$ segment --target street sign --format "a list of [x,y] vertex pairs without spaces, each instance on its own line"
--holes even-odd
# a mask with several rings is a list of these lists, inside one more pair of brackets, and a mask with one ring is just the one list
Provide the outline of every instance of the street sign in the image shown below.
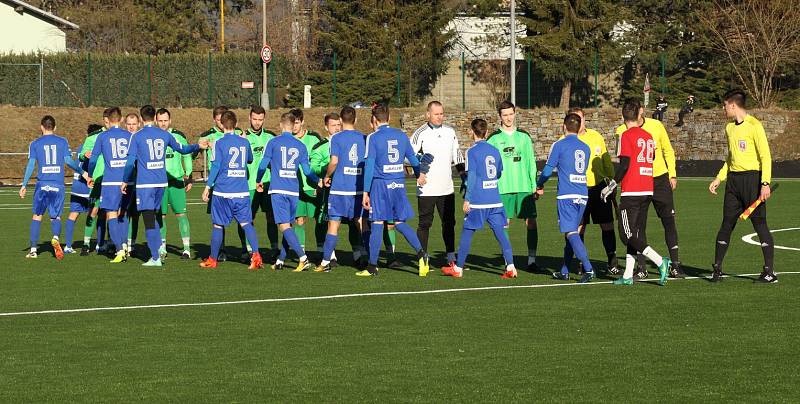
[[244,89],[253,89],[254,87],[254,82],[252,81],[245,81],[241,82],[241,88]]
[[272,59],[272,50],[270,46],[265,44],[261,51],[260,55],[263,62],[266,64],[270,63]]

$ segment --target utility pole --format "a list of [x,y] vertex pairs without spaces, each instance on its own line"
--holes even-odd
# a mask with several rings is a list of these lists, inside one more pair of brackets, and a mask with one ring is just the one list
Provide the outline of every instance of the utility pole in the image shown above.
[[[264,109],[270,109],[270,103],[268,91],[268,67],[267,63],[262,63],[263,70],[262,85],[261,104]],[[266,26],[267,19],[266,4],[267,0],[262,0],[262,46],[267,45]]]
[[511,31],[510,44],[510,82],[510,101],[516,106],[516,87],[515,76],[516,68],[515,64],[516,60],[516,30],[515,7],[515,0],[510,0],[510,27]]
[[224,0],[220,0],[220,49],[221,53],[225,53],[225,39],[224,34],[225,34],[224,11]]

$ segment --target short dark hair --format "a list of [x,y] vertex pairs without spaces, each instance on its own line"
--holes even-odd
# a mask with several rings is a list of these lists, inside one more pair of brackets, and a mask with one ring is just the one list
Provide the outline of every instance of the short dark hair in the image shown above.
[[482,139],[486,137],[488,126],[487,122],[483,119],[477,118],[471,121],[471,128],[474,133],[477,137]]
[[250,114],[253,114],[262,115],[266,114],[266,110],[261,106],[259,105],[252,105],[250,110]]
[[103,118],[108,118],[110,116],[110,112],[112,108],[110,107],[105,109],[104,108],[103,114]]
[[509,109],[510,108],[515,110],[516,109],[515,105],[511,102],[507,100],[505,100],[500,103],[497,109],[499,115],[500,113],[501,115],[501,111],[505,109]]
[[215,118],[218,116],[220,116],[225,112],[229,110],[230,109],[226,106],[222,105],[215,107],[212,112],[212,117]]
[[224,130],[231,130],[235,128],[237,123],[237,118],[234,112],[229,110],[222,113],[220,120]]
[[338,113],[332,112],[327,114],[324,117],[324,123],[327,127],[329,121],[332,120],[339,120],[341,119]]
[[357,112],[353,107],[348,106],[344,106],[341,110],[339,114],[341,118],[343,123],[351,124],[355,124]]
[[86,133],[89,135],[99,130],[103,129],[103,126],[98,124],[94,124],[94,123],[88,125]]
[[290,112],[286,112],[281,115],[280,119],[280,123],[281,125],[286,124],[290,124],[294,125],[297,119],[296,119],[295,115]]
[[[104,113],[104,117],[108,118],[110,122],[119,122],[122,118],[122,113],[120,108],[115,106],[107,109]],[[106,114],[107,111],[107,116]]]
[[629,98],[625,100],[623,105],[622,112],[623,118],[625,122],[629,122],[638,121],[639,116],[639,112],[641,105],[637,98]]
[[568,133],[576,133],[580,130],[582,118],[578,114],[574,113],[568,113],[564,119],[564,122],[563,122]]
[[304,115],[303,110],[298,108],[294,108],[289,111],[295,118],[295,122],[300,121],[304,121]]
[[156,111],[154,107],[153,106],[148,104],[141,107],[139,112],[143,121],[152,121],[155,119]]
[[171,118],[171,114],[169,110],[165,108],[159,108],[156,112],[156,116],[160,115],[167,114],[169,118]]
[[54,130],[56,125],[56,121],[54,117],[50,115],[45,115],[41,120],[41,126],[46,130],[50,131]]
[[389,121],[389,109],[388,105],[381,103],[372,108],[372,115],[376,120],[376,121],[381,123]]
[[734,90],[727,91],[723,97],[724,102],[728,103],[732,103],[741,108],[746,108],[746,93],[739,89],[734,89]]
[[430,101],[427,105],[426,111],[430,111],[430,110],[432,106],[436,106],[443,107],[443,105],[440,101],[434,100],[432,101]]

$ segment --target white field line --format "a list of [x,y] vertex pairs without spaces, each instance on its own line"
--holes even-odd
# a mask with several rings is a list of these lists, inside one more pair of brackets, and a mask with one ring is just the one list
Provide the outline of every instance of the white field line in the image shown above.
[[[762,246],[760,242],[754,240],[758,233],[752,233],[744,236],[740,239],[746,243],[758,246]],[[773,233],[789,231],[800,230],[800,227],[796,227],[792,228],[788,228],[771,230],[770,232]],[[790,247],[775,245],[774,248],[779,249],[795,251],[800,251],[800,248]]]
[[[313,296],[246,300],[209,302],[165,304],[122,306],[98,307],[91,308],[61,309],[20,312],[12,312],[0,313],[0,317],[27,316],[34,315],[116,311],[123,310],[135,310],[165,308],[174,308],[249,304],[323,300],[344,299],[348,298],[410,295],[420,295],[450,293],[515,289],[530,289],[560,287],[587,287],[595,285],[609,285],[613,281],[599,281],[584,284],[576,283],[494,286],[466,288],[441,289],[418,291],[406,291],[384,292],[361,293]],[[750,277],[760,275],[756,274],[727,274],[723,277]],[[683,279],[672,279],[669,281],[706,279],[709,277],[687,277]],[[780,272],[779,275],[800,274],[800,270],[792,272]],[[646,279],[638,282],[653,282],[657,279]]]

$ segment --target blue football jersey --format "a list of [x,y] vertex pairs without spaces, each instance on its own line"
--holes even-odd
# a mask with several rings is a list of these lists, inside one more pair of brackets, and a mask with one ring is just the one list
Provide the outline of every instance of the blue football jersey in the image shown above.
[[104,160],[103,185],[121,185],[123,181],[125,167],[127,162],[127,158],[131,135],[127,130],[122,129],[118,126],[114,126],[99,134],[97,138],[93,149],[91,153],[90,169],[94,170],[98,157],[102,155]]
[[483,140],[477,142],[467,150],[466,168],[468,177],[467,184],[467,193],[465,199],[470,202],[470,207],[476,209],[485,209],[503,207],[498,187],[498,180],[503,169],[502,160],[498,149]]
[[37,174],[37,181],[54,185],[64,185],[64,167],[66,158],[71,156],[69,146],[66,139],[56,135],[51,134],[42,136],[31,142],[29,149],[29,159],[35,159],[38,167]]
[[215,142],[215,159],[212,163],[212,169],[216,177],[208,179],[211,187],[212,185],[214,195],[231,198],[236,197],[249,197],[248,169],[247,165],[253,161],[253,153],[250,144],[248,140],[233,133],[228,133]]
[[[133,163],[135,163],[136,171],[136,188],[158,188],[168,186],[165,158],[167,146],[184,154],[200,150],[198,145],[183,145],[177,142],[172,134],[160,128],[151,125],[147,125],[131,136],[127,158],[131,167],[127,175],[132,176]],[[103,181],[105,185],[107,178],[107,173]],[[124,179],[130,181],[132,177]]]
[[270,141],[266,147],[262,161],[259,167],[259,172],[264,171],[269,165],[271,176],[269,194],[275,193],[298,196],[300,187],[298,175],[298,170],[302,167],[304,172],[311,172],[309,162],[309,158],[306,146],[289,132],[285,132]]
[[355,195],[363,193],[363,175],[365,148],[366,146],[364,134],[355,130],[345,130],[336,134],[331,138],[330,151],[330,156],[337,156],[338,162],[332,180],[330,193],[336,195]]
[[586,183],[586,171],[588,163],[588,159],[591,158],[591,151],[588,145],[581,141],[576,135],[571,134],[555,142],[552,147],[546,164],[558,170],[557,199],[587,198],[588,190]]
[[382,125],[374,132],[367,137],[366,153],[365,158],[374,158],[373,179],[400,180],[404,180],[405,176],[404,167],[404,161],[406,158],[412,161],[416,161],[415,153],[408,137],[404,132],[399,129],[391,127],[387,125]]

